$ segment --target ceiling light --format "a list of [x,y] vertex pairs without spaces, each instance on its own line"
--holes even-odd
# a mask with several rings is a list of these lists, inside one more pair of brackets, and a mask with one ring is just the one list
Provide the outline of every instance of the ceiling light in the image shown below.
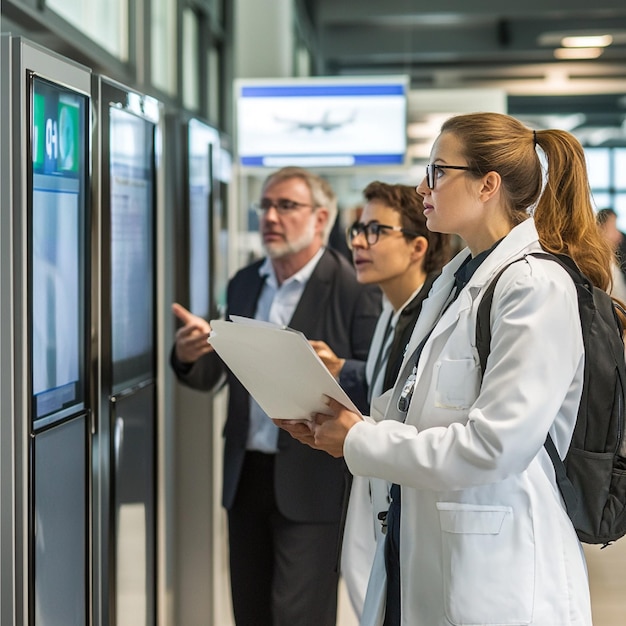
[[566,48],[579,48],[608,47],[613,41],[613,37],[607,34],[605,35],[575,36],[567,36],[562,38],[561,45]]
[[554,56],[558,59],[576,60],[585,59],[595,59],[599,57],[603,54],[603,48],[594,47],[596,48],[559,48],[554,50]]

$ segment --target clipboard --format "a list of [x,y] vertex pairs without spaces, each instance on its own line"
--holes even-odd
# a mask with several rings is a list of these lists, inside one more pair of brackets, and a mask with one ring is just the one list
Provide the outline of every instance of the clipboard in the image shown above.
[[301,332],[290,328],[239,316],[231,316],[231,321],[215,320],[210,321],[212,332],[207,340],[233,373],[266,413],[273,419],[310,420],[312,413],[329,413],[322,396],[326,395],[335,399],[352,411],[360,415],[360,412],[334,378]]

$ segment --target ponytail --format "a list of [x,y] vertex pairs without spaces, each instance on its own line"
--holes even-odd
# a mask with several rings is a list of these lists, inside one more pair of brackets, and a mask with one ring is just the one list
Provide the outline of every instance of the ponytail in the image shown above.
[[598,228],[594,211],[591,202],[591,195],[587,175],[584,151],[578,140],[572,134],[559,130],[545,130],[536,132],[537,142],[547,156],[547,180],[535,210],[534,217],[542,246],[550,252],[566,254],[574,260],[582,272],[598,287],[608,291],[612,282],[611,266],[613,252]]
[[[442,126],[442,132],[450,132],[458,136],[464,146],[463,152],[471,171],[469,175],[480,177],[492,170],[500,174],[511,226],[517,225],[533,213],[541,244],[547,251],[569,255],[596,286],[606,291],[610,286],[612,250],[599,231],[592,206],[584,153],[581,143],[572,134],[559,130],[531,130],[514,117],[497,113],[474,113],[450,117]],[[547,159],[546,182],[543,186],[544,174],[536,147],[543,149]]]

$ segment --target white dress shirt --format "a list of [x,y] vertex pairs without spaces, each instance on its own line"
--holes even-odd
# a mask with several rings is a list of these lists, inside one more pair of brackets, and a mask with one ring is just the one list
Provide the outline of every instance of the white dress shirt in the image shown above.
[[[306,285],[323,253],[325,248],[321,248],[318,252],[302,269],[279,285],[270,259],[267,257],[259,269],[259,274],[266,277],[257,305],[255,315],[256,320],[267,321],[283,326],[287,326],[292,318]],[[277,446],[279,430],[254,399],[250,396],[250,421],[246,449],[275,454],[278,450]]]

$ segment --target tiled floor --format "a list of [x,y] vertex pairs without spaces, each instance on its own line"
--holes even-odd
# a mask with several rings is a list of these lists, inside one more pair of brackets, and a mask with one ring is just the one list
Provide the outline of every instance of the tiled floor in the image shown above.
[[598,546],[584,546],[589,571],[592,603],[593,621],[594,626],[623,626],[626,622],[626,537],[603,549]]

